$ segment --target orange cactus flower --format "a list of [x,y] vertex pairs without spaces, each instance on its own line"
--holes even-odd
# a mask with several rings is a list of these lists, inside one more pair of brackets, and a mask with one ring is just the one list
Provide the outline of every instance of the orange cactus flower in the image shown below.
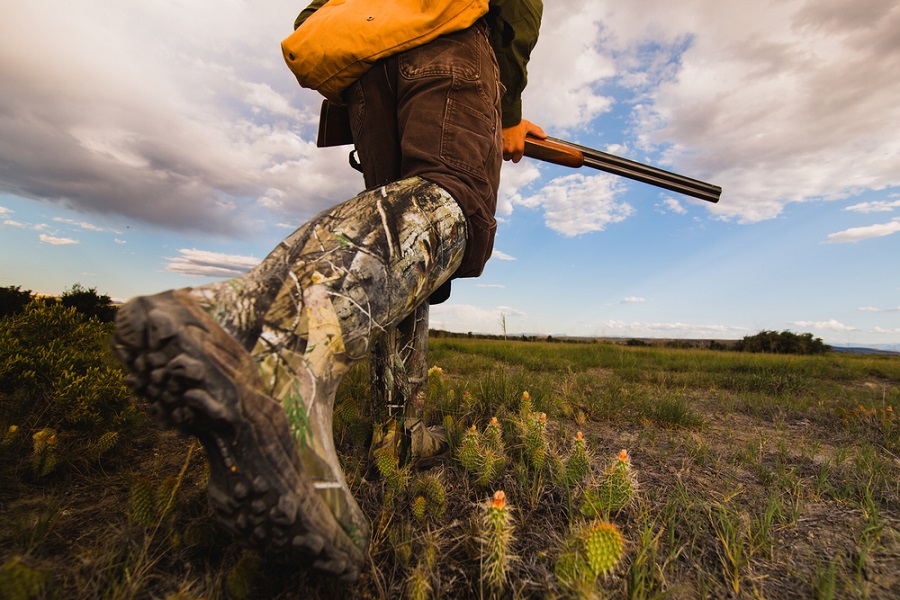
[[505,493],[501,490],[499,490],[494,493],[493,499],[491,501],[491,507],[495,509],[500,510],[504,509],[505,505]]

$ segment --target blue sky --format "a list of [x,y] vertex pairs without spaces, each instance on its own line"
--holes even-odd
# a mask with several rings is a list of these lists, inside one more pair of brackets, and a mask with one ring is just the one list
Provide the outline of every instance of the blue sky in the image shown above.
[[[481,278],[457,281],[450,301],[432,309],[432,328],[499,334],[505,317],[508,333],[636,337],[737,339],[767,329],[810,332],[833,344],[900,347],[900,108],[900,7],[892,0],[835,0],[760,2],[555,0],[546,4],[542,35],[530,66],[524,115],[554,135],[721,185],[725,192],[716,206],[587,169],[572,170],[527,160],[503,166],[495,254]],[[363,179],[346,165],[347,148],[317,150],[314,140],[320,98],[298,87],[281,59],[279,45],[303,4],[277,0],[260,5],[238,0],[140,3],[50,0],[8,7],[0,29],[0,283],[55,295],[77,282],[121,300],[170,288],[198,285],[245,271],[306,218],[361,191]]]

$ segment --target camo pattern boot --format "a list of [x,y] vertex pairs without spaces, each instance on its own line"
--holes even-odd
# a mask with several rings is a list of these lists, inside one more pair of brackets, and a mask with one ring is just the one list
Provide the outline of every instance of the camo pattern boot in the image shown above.
[[436,464],[449,453],[449,442],[442,426],[427,427],[422,419],[427,396],[428,374],[427,360],[429,305],[425,301],[408,317],[378,340],[371,354],[370,365],[373,411],[375,425],[369,453],[370,465],[374,465],[377,454],[388,452],[397,457],[401,466],[410,464],[417,469],[427,468]]
[[342,377],[354,363],[366,356],[372,344],[424,301],[460,265],[465,245],[466,219],[454,200],[441,188],[417,177],[369,191],[317,216],[279,245],[260,266],[241,278],[222,283],[132,300],[120,311],[113,347],[133,372],[128,380],[137,393],[148,397],[163,422],[199,437],[211,459],[210,497],[224,523],[275,555],[309,561],[316,567],[349,579],[356,578],[369,541],[369,523],[350,493],[334,449],[331,423],[334,394]]

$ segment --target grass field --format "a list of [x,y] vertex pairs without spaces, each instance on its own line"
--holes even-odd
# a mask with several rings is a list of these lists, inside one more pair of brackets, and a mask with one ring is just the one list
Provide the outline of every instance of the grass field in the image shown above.
[[[434,338],[429,361],[441,368],[431,371],[427,419],[449,428],[455,452],[442,466],[416,473],[388,461],[368,462],[368,377],[363,364],[344,380],[335,408],[335,434],[350,485],[373,525],[371,557],[358,583],[345,586],[244,549],[216,525],[205,497],[206,464],[200,445],[144,424],[133,425],[90,461],[82,456],[98,444],[47,446],[36,423],[20,423],[23,435],[8,433],[0,452],[0,596],[11,598],[488,598],[598,597],[627,598],[900,598],[900,425],[891,408],[900,406],[900,356],[828,354],[810,357],[626,346],[609,343],[566,343]],[[4,431],[15,424],[5,411]],[[55,466],[44,472],[51,449]]]

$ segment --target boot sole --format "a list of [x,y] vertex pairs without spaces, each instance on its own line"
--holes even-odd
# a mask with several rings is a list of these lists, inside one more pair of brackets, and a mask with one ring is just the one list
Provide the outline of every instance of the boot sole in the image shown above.
[[260,391],[254,359],[231,336],[187,298],[180,300],[177,292],[167,292],[156,296],[136,298],[118,310],[112,350],[132,371],[125,380],[134,392],[148,399],[155,417],[162,425],[197,437],[205,448],[210,464],[208,495],[220,522],[247,542],[282,560],[306,563],[345,580],[357,580],[363,557],[361,551],[348,537],[314,489],[311,479],[307,477],[291,436],[287,419],[280,404]]

